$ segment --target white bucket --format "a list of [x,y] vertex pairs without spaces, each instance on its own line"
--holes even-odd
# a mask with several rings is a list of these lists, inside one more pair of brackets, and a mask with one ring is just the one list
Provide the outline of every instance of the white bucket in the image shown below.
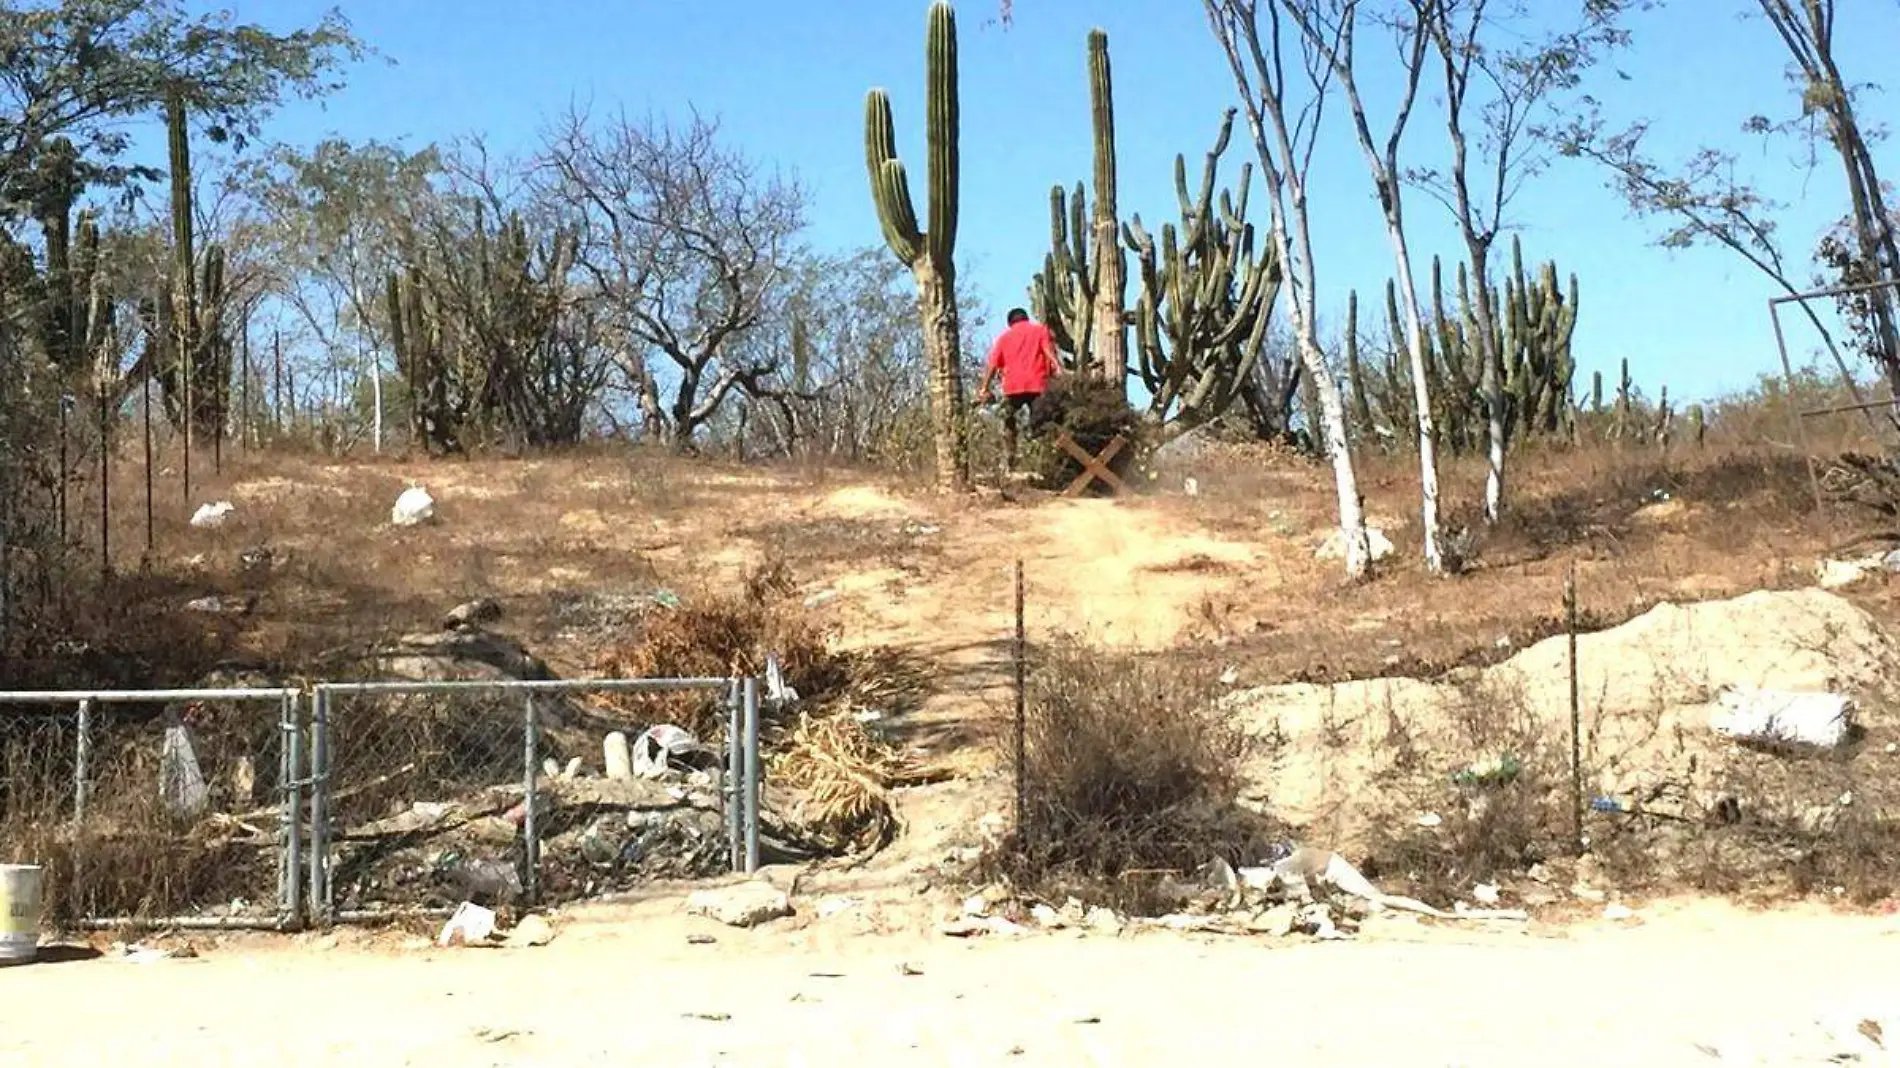
[[42,868],[30,865],[0,865],[0,966],[29,963],[36,959],[41,915]]

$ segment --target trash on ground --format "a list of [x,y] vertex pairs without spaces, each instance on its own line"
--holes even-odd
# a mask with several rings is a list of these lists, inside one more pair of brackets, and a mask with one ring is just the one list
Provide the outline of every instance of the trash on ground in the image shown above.
[[401,493],[392,508],[390,521],[393,525],[405,527],[419,525],[435,518],[435,501],[425,488],[412,484]]
[[173,723],[165,729],[160,760],[159,794],[162,804],[172,816],[183,819],[195,819],[203,815],[209,806],[210,795],[188,730],[183,724]]
[[[1395,550],[1394,544],[1384,532],[1376,527],[1368,526],[1366,532],[1371,562],[1378,562],[1392,555]],[[1343,531],[1333,531],[1322,543],[1316,551],[1316,557],[1320,559],[1344,559],[1346,555],[1345,548],[1345,536]]]
[[1499,904],[1501,899],[1501,891],[1497,885],[1479,883],[1472,888],[1473,898],[1480,904],[1491,906]]
[[633,764],[631,743],[625,733],[617,731],[606,734],[603,743],[603,752],[605,777],[611,780],[623,781],[633,779]]
[[1719,709],[1711,714],[1710,725],[1717,733],[1740,740],[1764,743],[1794,743],[1826,749],[1838,748],[1847,741],[1854,707],[1852,700],[1840,695],[1825,693],[1804,693],[1759,689],[1730,688],[1718,696]]
[[465,901],[459,905],[438,936],[438,945],[442,947],[475,946],[486,944],[493,935],[496,924],[496,915],[493,910]]
[[192,527],[208,529],[221,527],[236,508],[230,501],[219,501],[199,506],[189,521]]
[[1627,906],[1620,903],[1610,903],[1605,906],[1602,913],[1604,919],[1612,921],[1621,921],[1634,918],[1636,914],[1634,910]]
[[1521,772],[1522,764],[1515,755],[1505,753],[1497,756],[1474,762],[1453,775],[1453,783],[1463,786],[1498,786],[1508,784],[1516,779]]
[[717,767],[720,757],[712,748],[701,743],[691,733],[675,725],[663,724],[648,728],[633,744],[632,769],[634,775],[644,778],[659,778],[676,771],[683,773]]

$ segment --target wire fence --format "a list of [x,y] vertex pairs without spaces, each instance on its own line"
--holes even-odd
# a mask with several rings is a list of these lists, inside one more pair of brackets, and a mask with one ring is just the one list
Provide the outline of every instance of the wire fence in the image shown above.
[[[757,679],[737,678],[338,682],[298,689],[0,692],[0,861],[41,866],[45,923],[63,929],[117,926],[287,929],[448,910],[461,901],[520,908],[601,896],[656,878],[694,878],[759,867],[759,687]],[[692,694],[723,706],[724,735],[714,746],[662,725],[630,736],[587,702],[608,695]]]
[[43,898],[49,922],[70,927],[112,927],[154,923],[179,927],[285,928],[296,922],[299,837],[302,693],[294,689],[0,692],[0,748],[0,846],[9,861],[38,864],[44,871]]

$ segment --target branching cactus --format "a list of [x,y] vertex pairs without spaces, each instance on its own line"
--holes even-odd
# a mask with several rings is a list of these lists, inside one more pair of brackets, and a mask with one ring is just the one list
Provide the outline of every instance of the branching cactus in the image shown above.
[[188,444],[194,434],[218,434],[222,428],[224,391],[221,378],[232,348],[222,323],[226,303],[224,251],[216,243],[206,248],[200,268],[195,248],[192,183],[187,113],[181,97],[174,93],[166,107],[169,145],[173,264],[154,316],[168,333],[164,350],[168,359],[155,369],[165,394],[167,408],[186,431]]
[[1029,296],[1039,318],[1049,325],[1060,349],[1074,354],[1076,365],[1115,383],[1125,381],[1127,370],[1126,295],[1127,269],[1119,233],[1116,150],[1111,66],[1106,32],[1098,28],[1090,32],[1088,46],[1093,152],[1094,208],[1089,211],[1085,186],[1078,182],[1072,198],[1058,184],[1051,192],[1051,250],[1042,273],[1032,280]]
[[1235,401],[1260,358],[1266,331],[1281,282],[1280,264],[1270,245],[1257,252],[1254,229],[1245,220],[1252,166],[1244,164],[1235,190],[1214,195],[1219,161],[1231,138],[1235,111],[1228,109],[1215,144],[1207,154],[1198,194],[1189,190],[1185,157],[1176,157],[1175,178],[1181,213],[1180,229],[1164,223],[1158,245],[1136,214],[1124,228],[1124,240],[1135,253],[1140,291],[1134,317],[1137,368],[1152,397],[1151,418],[1193,426],[1219,416]]
[[946,0],[936,0],[929,9],[926,40],[927,229],[920,229],[905,166],[897,155],[894,120],[889,96],[883,89],[871,89],[866,102],[866,154],[872,195],[886,242],[896,256],[910,268],[916,281],[929,370],[929,384],[938,484],[943,489],[960,489],[969,483],[968,434],[964,385],[959,364],[962,349],[955,286],[954,256],[959,194],[959,117],[957,42],[954,10]]

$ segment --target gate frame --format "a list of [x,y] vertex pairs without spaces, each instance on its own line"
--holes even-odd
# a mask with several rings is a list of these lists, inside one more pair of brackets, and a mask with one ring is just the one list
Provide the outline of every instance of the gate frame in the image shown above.
[[170,704],[178,702],[222,701],[249,704],[279,701],[279,776],[277,790],[281,797],[276,848],[279,872],[278,898],[275,918],[236,916],[112,917],[81,916],[76,921],[82,929],[167,928],[182,930],[238,930],[293,931],[302,927],[300,820],[304,779],[301,706],[304,691],[296,687],[236,687],[138,690],[0,691],[0,705],[76,705],[76,742],[73,764],[73,825],[76,833],[83,833],[91,758],[91,715],[94,704]]
[[[329,804],[334,788],[329,740],[332,697],[443,694],[522,695],[524,901],[530,908],[538,903],[540,848],[534,799],[540,770],[538,760],[540,730],[536,694],[725,692],[728,715],[725,775],[720,787],[733,872],[753,873],[759,868],[759,678],[735,675],[727,677],[611,679],[483,680],[317,682],[310,687],[312,743],[308,755],[310,802],[305,909],[310,926],[331,927],[339,923],[384,919],[393,914],[339,912],[335,907],[331,876]],[[416,915],[418,910],[404,910],[400,915]]]

